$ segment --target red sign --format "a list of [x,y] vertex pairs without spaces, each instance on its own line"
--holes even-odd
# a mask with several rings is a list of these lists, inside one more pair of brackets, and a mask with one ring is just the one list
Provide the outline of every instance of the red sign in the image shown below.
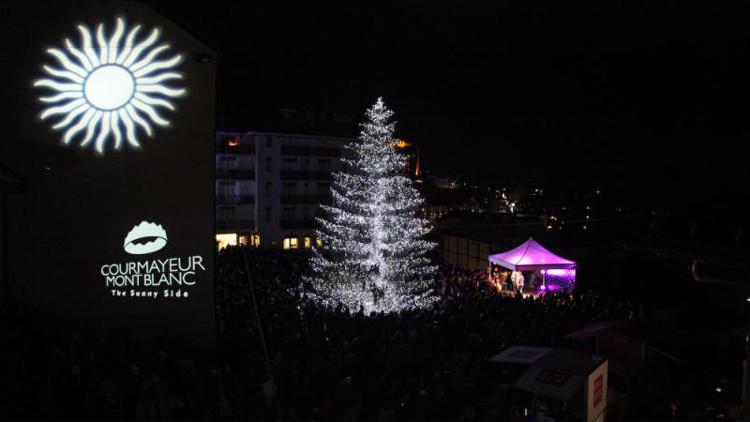
[[599,375],[594,381],[593,402],[593,407],[596,408],[603,399],[603,375]]

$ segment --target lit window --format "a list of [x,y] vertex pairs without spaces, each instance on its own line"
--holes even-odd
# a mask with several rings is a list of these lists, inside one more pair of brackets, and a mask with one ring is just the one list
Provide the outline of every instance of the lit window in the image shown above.
[[246,235],[242,235],[238,237],[238,241],[240,245],[245,246],[247,246],[249,242],[249,237]]
[[304,248],[309,249],[311,246],[311,238],[309,237],[304,237]]
[[318,248],[322,247],[322,240],[318,238],[317,240],[316,238],[316,245]]
[[217,247],[217,250],[222,250],[229,246],[237,246],[237,233],[225,233],[223,234],[217,234],[215,238]]
[[283,241],[283,249],[298,249],[299,245],[299,239],[296,237],[292,237],[288,238],[284,238]]
[[260,235],[258,234],[254,234],[252,235],[251,236],[251,242],[252,246],[257,247],[261,246],[260,245]]
[[240,143],[238,139],[235,138],[233,139],[228,140],[228,143],[227,143],[229,147],[235,147],[239,146],[239,142]]

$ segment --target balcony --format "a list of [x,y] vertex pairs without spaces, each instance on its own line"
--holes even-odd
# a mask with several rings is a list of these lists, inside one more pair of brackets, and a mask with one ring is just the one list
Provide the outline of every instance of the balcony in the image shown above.
[[300,205],[305,204],[309,205],[330,204],[332,201],[332,197],[329,193],[328,195],[282,195],[281,199],[281,203],[285,205]]
[[310,180],[329,181],[333,180],[331,172],[323,171],[281,171],[281,180]]
[[281,147],[281,154],[284,155],[310,156],[317,157],[338,157],[342,154],[340,148],[326,147],[298,146],[291,145]]
[[255,224],[254,220],[250,219],[223,219],[217,216],[216,221],[216,231],[240,231],[255,230]]
[[255,155],[255,145],[242,145],[242,144],[234,146],[218,143],[215,149],[215,153],[238,154],[246,154]]
[[250,195],[216,195],[215,200],[216,204],[225,205],[250,204],[254,204],[254,196]]
[[255,170],[247,170],[225,169],[216,169],[216,178],[227,179],[255,179]]
[[317,227],[317,222],[313,219],[292,219],[288,220],[282,219],[281,222],[281,229],[313,229]]

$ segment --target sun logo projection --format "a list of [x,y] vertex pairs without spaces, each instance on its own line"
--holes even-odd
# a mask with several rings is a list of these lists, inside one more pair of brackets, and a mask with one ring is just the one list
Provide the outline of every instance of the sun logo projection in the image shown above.
[[108,40],[104,34],[104,24],[99,24],[96,33],[96,46],[91,32],[83,25],[77,26],[81,36],[80,46],[76,47],[69,39],[65,39],[65,49],[50,48],[46,51],[58,61],[58,67],[42,66],[48,77],[37,80],[32,85],[52,91],[53,95],[38,98],[46,107],[39,117],[43,120],[55,117],[59,119],[51,128],[65,131],[61,141],[67,145],[76,140],[82,148],[93,146],[102,154],[108,141],[114,141],[114,149],[120,149],[124,138],[131,147],[140,148],[137,131],[141,130],[149,136],[153,134],[152,125],[168,126],[169,122],[159,114],[158,108],[174,111],[174,106],[171,100],[184,94],[185,90],[165,85],[168,81],[182,79],[182,74],[170,70],[181,62],[182,56],[178,54],[168,58],[159,58],[161,54],[171,47],[167,44],[157,45],[160,33],[156,28],[146,37],[136,41],[140,25],[130,30],[122,43],[125,27],[124,19],[118,18],[114,32]]

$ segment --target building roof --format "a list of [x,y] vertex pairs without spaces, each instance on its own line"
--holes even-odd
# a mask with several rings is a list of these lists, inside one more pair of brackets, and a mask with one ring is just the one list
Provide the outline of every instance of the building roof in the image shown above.
[[491,361],[526,364],[531,365],[527,371],[514,383],[513,387],[519,390],[526,391],[539,396],[567,402],[573,399],[582,390],[586,377],[604,363],[606,359],[600,356],[588,353],[565,349],[555,349],[544,347],[518,346],[512,346],[489,360]]
[[496,362],[505,363],[528,364],[532,364],[553,350],[553,348],[547,347],[522,346],[514,345],[497,354],[489,359],[489,361]]
[[512,270],[523,271],[528,271],[552,269],[571,269],[576,267],[576,262],[558,256],[546,249],[533,239],[529,238],[528,240],[515,248],[508,251],[492,255],[489,258],[490,262]]
[[570,338],[589,338],[598,336],[600,333],[613,331],[617,332],[634,333],[638,327],[634,321],[630,320],[617,320],[615,321],[597,321],[585,326],[570,333],[564,336]]

